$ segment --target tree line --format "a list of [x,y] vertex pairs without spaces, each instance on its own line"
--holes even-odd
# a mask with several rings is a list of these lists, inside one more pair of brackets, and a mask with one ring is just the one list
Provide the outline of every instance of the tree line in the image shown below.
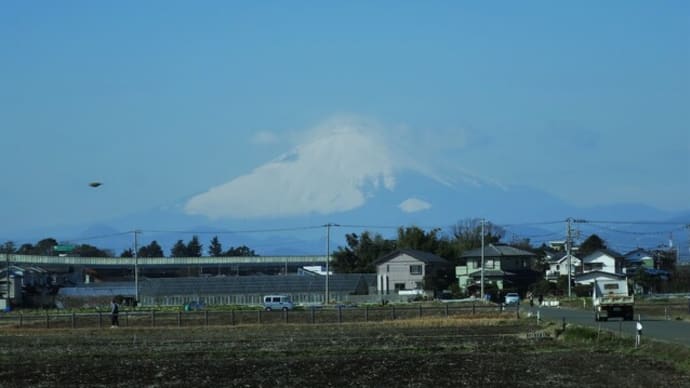
[[[53,238],[45,238],[34,244],[26,243],[17,247],[14,242],[8,241],[0,245],[0,253],[47,256],[58,256],[61,252],[55,249],[60,245],[71,245],[66,243],[61,244]],[[254,250],[244,245],[235,247],[231,246],[226,251],[216,235],[211,240],[207,249],[208,256],[215,257],[242,256],[258,256]],[[198,236],[194,235],[186,244],[183,240],[178,240],[171,249],[169,257],[201,257],[203,253],[203,246],[200,242]],[[71,250],[67,254],[78,257],[116,257],[112,251],[87,244],[72,245]],[[158,241],[154,240],[147,244],[137,248],[137,256],[143,258],[166,257],[162,248]],[[134,251],[131,247],[122,251],[119,257],[126,258],[134,257]]]

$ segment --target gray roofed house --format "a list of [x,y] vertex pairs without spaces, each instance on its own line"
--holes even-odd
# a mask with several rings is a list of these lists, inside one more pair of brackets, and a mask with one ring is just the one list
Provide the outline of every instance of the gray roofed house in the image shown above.
[[482,249],[478,248],[464,252],[460,257],[460,265],[455,268],[460,288],[472,293],[476,288],[480,288],[480,280],[483,274],[485,284],[495,284],[500,291],[510,284],[510,288],[521,289],[526,287],[526,283],[534,281],[539,275],[534,269],[536,262],[536,254],[507,245],[500,245],[488,244],[484,249],[484,271],[482,271]]
[[[388,294],[392,292],[398,293],[411,290],[420,291],[425,290],[425,277],[429,276],[432,277],[437,275],[441,271],[450,270],[451,263],[437,255],[427,252],[410,249],[399,249],[383,256],[374,262],[377,268],[377,289],[380,294]],[[430,285],[426,285],[428,289]]]

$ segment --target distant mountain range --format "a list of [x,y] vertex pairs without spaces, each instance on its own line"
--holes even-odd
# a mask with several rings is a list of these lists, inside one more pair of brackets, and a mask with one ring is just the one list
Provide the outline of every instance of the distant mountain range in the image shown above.
[[283,255],[326,254],[326,228],[321,225],[336,223],[342,226],[331,228],[331,250],[345,243],[344,234],[367,230],[391,237],[395,235],[395,227],[415,225],[425,228],[438,227],[448,231],[457,222],[474,218],[483,218],[497,225],[506,225],[506,240],[528,238],[535,244],[551,240],[564,240],[566,232],[565,221],[569,217],[590,222],[578,222],[573,225],[580,233],[580,241],[594,232],[605,239],[613,249],[624,251],[639,247],[650,248],[668,244],[671,234],[675,245],[681,247],[681,256],[688,256],[688,229],[681,226],[690,224],[690,211],[672,213],[642,204],[621,204],[583,208],[574,206],[550,194],[526,187],[505,187],[483,183],[446,184],[420,174],[406,173],[396,177],[395,189],[376,188],[366,189],[367,200],[363,206],[349,211],[325,215],[316,214],[279,218],[211,220],[204,217],[185,214],[184,209],[187,198],[170,205],[92,225],[78,225],[47,227],[42,230],[23,232],[16,236],[16,243],[31,242],[47,237],[94,245],[118,253],[132,246],[134,229],[142,230],[140,244],[147,244],[152,240],[158,241],[167,253],[177,239],[187,241],[196,233],[204,246],[216,233],[226,249],[232,246],[246,245],[263,255]]

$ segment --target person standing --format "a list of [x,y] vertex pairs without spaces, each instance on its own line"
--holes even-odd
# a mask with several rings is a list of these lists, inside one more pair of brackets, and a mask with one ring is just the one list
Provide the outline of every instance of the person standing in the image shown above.
[[116,299],[111,300],[111,328],[114,328],[119,327],[119,306]]

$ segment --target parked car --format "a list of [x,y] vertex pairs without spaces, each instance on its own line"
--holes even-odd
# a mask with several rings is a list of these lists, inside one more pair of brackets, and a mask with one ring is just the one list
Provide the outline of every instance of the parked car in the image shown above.
[[508,305],[513,304],[517,304],[520,302],[520,298],[518,293],[509,293],[505,295],[505,304]]

